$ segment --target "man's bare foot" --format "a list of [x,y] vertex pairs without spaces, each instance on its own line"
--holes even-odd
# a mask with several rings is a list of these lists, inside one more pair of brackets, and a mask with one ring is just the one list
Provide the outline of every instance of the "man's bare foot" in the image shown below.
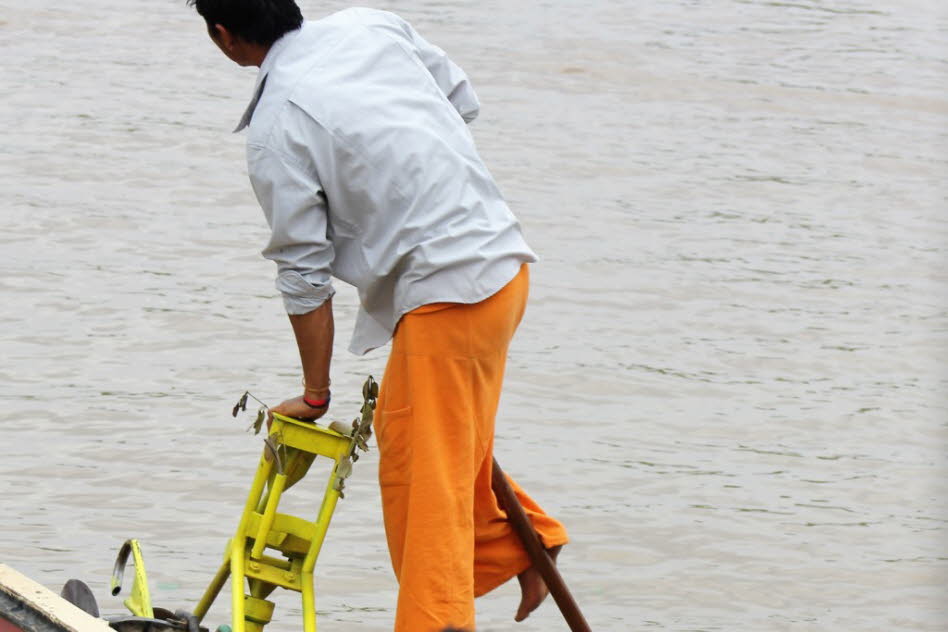
[[[515,618],[516,623],[522,621],[543,602],[550,592],[540,573],[533,565],[532,566],[518,575],[522,596]],[[546,549],[555,564],[562,545]]]

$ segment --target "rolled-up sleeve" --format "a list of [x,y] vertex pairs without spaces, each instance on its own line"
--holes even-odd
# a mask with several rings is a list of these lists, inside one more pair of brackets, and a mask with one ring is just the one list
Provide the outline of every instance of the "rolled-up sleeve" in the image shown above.
[[262,252],[264,257],[275,262],[277,266],[276,288],[281,292],[287,313],[292,315],[305,314],[319,307],[334,294],[331,279],[334,249],[327,235],[327,208],[320,184],[315,175],[286,156],[268,147],[248,144],[248,170],[254,192],[271,229],[271,239]]

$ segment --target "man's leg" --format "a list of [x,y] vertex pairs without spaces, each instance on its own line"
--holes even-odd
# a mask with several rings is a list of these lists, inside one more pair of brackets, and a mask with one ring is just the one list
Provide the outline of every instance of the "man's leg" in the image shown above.
[[[520,319],[526,299],[527,268],[495,296],[475,305],[439,305],[423,307],[402,318],[396,333],[379,400],[378,441],[381,452],[379,470],[386,531],[394,569],[400,583],[396,632],[428,632],[449,624],[474,629],[473,598],[526,569],[530,563],[499,507],[490,487],[494,417],[502,383],[507,346]],[[562,526],[548,517],[518,487],[514,487],[548,545],[566,542]]]
[[474,629],[473,582],[473,479],[475,469],[472,464],[474,429],[466,414],[469,407],[463,395],[450,396],[471,372],[465,359],[423,356],[393,351],[383,379],[377,433],[380,454],[379,471],[385,527],[393,568],[400,584],[395,627],[396,632],[437,632],[447,625]]
[[[522,543],[501,509],[492,488],[493,452],[495,419],[500,397],[506,362],[508,345],[522,317],[526,304],[529,285],[529,270],[525,265],[518,276],[499,293],[488,300],[472,308],[472,316],[481,322],[497,323],[498,337],[504,341],[501,348],[483,350],[483,361],[491,365],[490,370],[483,373],[484,380],[476,403],[480,425],[479,434],[486,439],[482,451],[476,454],[478,469],[474,492],[475,561],[474,569],[475,596],[481,596],[531,567],[531,562]],[[508,474],[507,479],[546,548],[558,547],[568,542],[568,536],[563,525],[545,513]]]
[[467,305],[437,305],[420,308],[400,320],[381,387],[377,433],[380,451],[379,474],[386,531],[394,571],[400,583],[395,632],[437,632],[447,625],[474,629],[473,555],[474,547],[474,480],[477,474],[478,426],[473,398],[481,374],[476,357],[471,353],[473,333]]
[[[500,509],[491,487],[492,467],[492,456],[489,452],[481,466],[475,486],[475,596],[483,595],[530,568],[532,563],[520,539],[507,520],[505,512]],[[568,543],[568,536],[563,525],[550,516],[508,475],[507,479],[546,549],[554,549]]]

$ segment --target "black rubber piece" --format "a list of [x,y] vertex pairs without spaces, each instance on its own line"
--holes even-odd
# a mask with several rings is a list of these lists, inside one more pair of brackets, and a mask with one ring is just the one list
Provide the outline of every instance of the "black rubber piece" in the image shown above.
[[90,615],[97,618],[101,615],[95,598],[90,588],[83,582],[77,579],[69,579],[62,588],[60,595],[66,600]]

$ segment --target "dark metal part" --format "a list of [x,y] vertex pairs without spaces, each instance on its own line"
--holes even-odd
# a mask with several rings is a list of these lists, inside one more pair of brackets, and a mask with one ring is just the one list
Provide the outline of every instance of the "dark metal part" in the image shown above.
[[207,628],[201,627],[196,616],[185,610],[178,610],[173,613],[165,608],[154,607],[155,618],[149,618],[126,615],[107,618],[108,625],[119,632],[208,632]]
[[120,593],[125,569],[129,556],[132,551],[131,540],[127,540],[123,544],[117,556],[113,568],[112,595],[116,596]]
[[161,619],[146,618],[129,615],[127,616],[123,615],[116,617],[109,617],[107,620],[108,625],[119,632],[179,632],[187,629],[186,625],[180,622]]
[[185,622],[186,623],[188,632],[200,632],[201,629],[197,617],[192,614],[188,611],[180,609],[173,614],[176,618]]
[[83,582],[77,579],[69,579],[62,588],[60,595],[65,599],[91,616],[98,618],[100,615],[98,606],[95,598],[90,588]]

